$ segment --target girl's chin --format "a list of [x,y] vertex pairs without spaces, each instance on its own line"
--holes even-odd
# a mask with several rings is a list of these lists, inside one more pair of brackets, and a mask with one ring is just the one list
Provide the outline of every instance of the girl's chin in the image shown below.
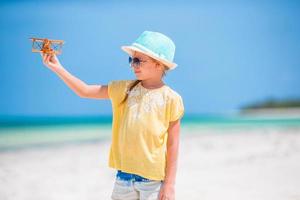
[[142,81],[143,79],[141,77],[137,76],[136,75],[136,79]]

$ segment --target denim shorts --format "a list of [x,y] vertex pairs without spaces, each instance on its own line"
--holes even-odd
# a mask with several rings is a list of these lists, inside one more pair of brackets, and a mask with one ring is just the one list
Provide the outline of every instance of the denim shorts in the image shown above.
[[120,170],[117,170],[116,178],[119,179],[129,181],[131,180],[137,182],[148,182],[153,180],[151,180],[146,178],[138,175],[124,172]]
[[112,200],[157,200],[159,196],[160,189],[163,182],[164,181],[152,180],[148,179],[144,177],[134,174],[123,172],[119,170],[117,172],[113,190],[111,197]]

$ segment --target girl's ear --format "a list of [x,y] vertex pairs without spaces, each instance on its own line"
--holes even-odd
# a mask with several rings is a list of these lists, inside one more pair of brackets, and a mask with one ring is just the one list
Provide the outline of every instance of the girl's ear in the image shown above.
[[159,69],[163,69],[164,67],[160,62],[156,62],[156,68]]

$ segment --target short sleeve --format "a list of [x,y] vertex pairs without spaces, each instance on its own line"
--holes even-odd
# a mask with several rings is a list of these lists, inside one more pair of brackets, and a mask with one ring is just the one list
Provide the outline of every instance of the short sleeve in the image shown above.
[[184,113],[184,106],[183,101],[181,97],[181,96],[176,97],[178,98],[174,98],[171,102],[170,117],[170,121],[175,121],[183,117]]
[[129,81],[125,80],[113,80],[108,83],[108,95],[112,102],[113,103],[120,103],[125,97],[127,89],[127,86]]

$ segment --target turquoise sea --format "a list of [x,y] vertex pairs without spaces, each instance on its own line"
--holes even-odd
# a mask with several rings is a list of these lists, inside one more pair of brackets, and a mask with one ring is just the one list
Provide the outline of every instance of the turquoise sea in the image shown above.
[[[102,116],[80,117],[69,116],[63,117],[36,117],[20,116],[16,117],[10,116],[0,116],[0,151],[13,151],[23,149],[53,147],[60,145],[72,145],[104,141],[109,140],[111,136],[111,126],[112,116]],[[201,134],[201,130],[206,129],[216,129],[220,130],[252,128],[260,129],[263,128],[296,128],[296,130],[300,130],[300,117],[249,117],[234,115],[185,115],[182,120],[181,134],[189,134],[190,130],[194,133]],[[224,133],[228,133],[228,131],[224,131]]]

